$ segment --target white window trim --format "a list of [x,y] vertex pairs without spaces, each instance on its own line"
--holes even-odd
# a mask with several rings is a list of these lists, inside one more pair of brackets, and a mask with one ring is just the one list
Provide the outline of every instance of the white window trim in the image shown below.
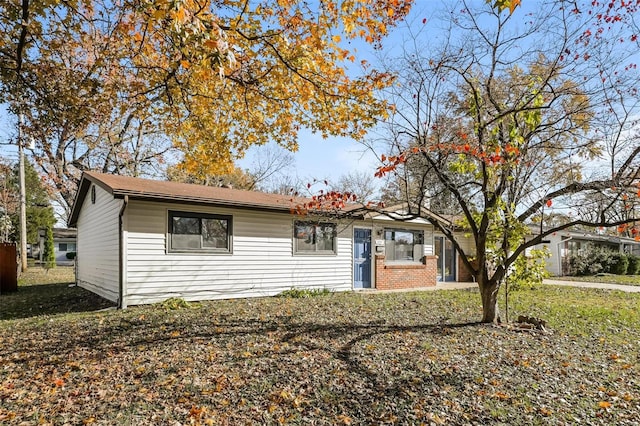
[[[425,241],[425,231],[420,229],[402,228],[388,227],[383,229],[383,239],[385,243],[385,259],[384,263],[388,265],[416,265],[423,264]],[[386,245],[387,241],[386,236],[387,231],[401,232],[422,233],[422,243],[420,244],[422,247],[421,255],[419,259],[407,260],[406,259],[400,260],[388,260],[388,254],[386,251]]]
[[[296,256],[338,256],[338,240],[337,225],[335,222],[325,221],[303,220],[294,220],[293,225],[292,245],[293,255]],[[296,236],[296,225],[301,223],[303,224],[316,225],[331,225],[334,227],[333,244],[333,250],[310,251],[306,250],[298,251],[298,244]]]
[[[197,211],[173,210],[167,210],[167,225],[166,252],[169,254],[195,254],[218,255],[229,255],[233,254],[233,217],[229,215]],[[191,217],[222,220],[227,220],[227,241],[228,248],[226,249],[201,247],[193,249],[183,249],[185,248],[175,249],[172,248],[172,237],[173,217]]]

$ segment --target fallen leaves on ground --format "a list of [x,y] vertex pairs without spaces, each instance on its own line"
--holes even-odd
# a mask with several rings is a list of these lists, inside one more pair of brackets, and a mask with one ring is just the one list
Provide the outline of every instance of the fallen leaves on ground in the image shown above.
[[[572,327],[566,330],[551,317],[551,332],[519,331],[508,327],[471,323],[480,316],[478,294],[466,291],[391,294],[336,294],[306,299],[271,298],[207,302],[171,311],[158,306],[133,307],[129,310],[46,316],[0,322],[0,424],[207,424],[436,424],[636,424],[640,417],[639,332],[637,316],[607,322],[600,319],[580,329],[592,331],[579,336]],[[622,308],[638,312],[638,295],[601,293]],[[585,290],[551,288],[563,298]],[[524,313],[546,317],[539,303]],[[510,309],[519,309],[516,299]]]

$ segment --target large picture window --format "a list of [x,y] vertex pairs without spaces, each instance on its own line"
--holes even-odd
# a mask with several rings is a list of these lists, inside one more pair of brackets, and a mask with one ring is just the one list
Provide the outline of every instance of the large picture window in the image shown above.
[[309,254],[313,253],[324,254],[336,254],[336,224],[332,223],[324,223],[304,221],[296,221],[294,224],[294,252],[298,254]]
[[231,253],[232,220],[231,216],[225,216],[201,213],[169,211],[169,251],[174,252],[212,252]]
[[424,251],[424,235],[423,231],[396,229],[385,229],[385,257],[386,261],[411,262],[418,262],[422,259]]

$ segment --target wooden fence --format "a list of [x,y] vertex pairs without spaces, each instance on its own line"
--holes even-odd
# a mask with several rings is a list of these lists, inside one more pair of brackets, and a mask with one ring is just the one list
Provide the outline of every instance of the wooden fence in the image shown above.
[[0,243],[0,294],[9,293],[7,292],[17,291],[17,267],[16,248],[15,244],[7,243]]

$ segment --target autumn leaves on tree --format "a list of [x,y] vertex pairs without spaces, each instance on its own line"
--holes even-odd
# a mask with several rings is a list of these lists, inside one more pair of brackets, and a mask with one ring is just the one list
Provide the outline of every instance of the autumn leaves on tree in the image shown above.
[[[375,91],[392,83],[392,75],[373,70],[364,61],[358,62],[348,41],[356,39],[375,45],[408,12],[412,0],[340,1],[294,1],[128,0],[121,2],[78,0],[63,2],[44,0],[11,0],[0,9],[0,57],[2,98],[14,113],[22,112],[26,116],[25,130],[34,143],[33,154],[62,197],[63,204],[70,205],[81,170],[91,170],[132,175],[156,173],[168,150],[176,148],[184,158],[179,165],[194,175],[229,172],[235,158],[242,155],[248,147],[272,141],[295,151],[299,129],[305,127],[322,134],[348,136],[360,139],[388,109],[385,101],[375,98]],[[348,73],[347,68],[358,68],[359,73]]]

